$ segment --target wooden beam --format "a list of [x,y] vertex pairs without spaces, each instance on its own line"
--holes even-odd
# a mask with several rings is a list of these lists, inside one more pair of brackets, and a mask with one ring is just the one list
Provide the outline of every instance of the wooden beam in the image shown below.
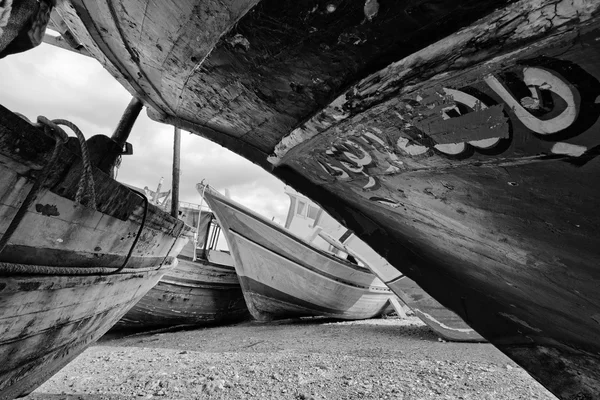
[[174,130],[174,137],[173,160],[173,167],[172,174],[173,172],[172,183],[172,194],[171,215],[176,218],[178,217],[179,195],[180,166],[180,148],[181,132],[179,128],[175,127]]

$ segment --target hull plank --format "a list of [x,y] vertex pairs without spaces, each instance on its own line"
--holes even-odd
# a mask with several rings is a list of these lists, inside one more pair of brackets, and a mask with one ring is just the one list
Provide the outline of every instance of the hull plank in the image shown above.
[[0,357],[4,361],[0,367],[0,399],[10,399],[28,393],[40,385],[99,338],[160,279],[165,270],[147,273],[81,277],[82,276],[16,277],[4,278],[0,292],[0,329],[2,339],[0,343]]
[[407,305],[413,310],[415,314],[437,334],[446,340],[468,342],[481,342],[486,340],[466,324],[463,319],[453,312],[449,310],[423,291],[414,281],[405,276],[396,280],[386,283],[395,294]]
[[311,246],[270,222],[235,204],[209,189],[205,191],[205,196],[222,228],[235,261],[235,265],[249,310],[257,320],[266,321],[274,319],[308,316],[327,316],[346,319],[359,319],[370,318],[380,315],[389,308],[388,301],[392,294],[388,288],[368,270],[334,257]]
[[166,327],[182,325],[199,326],[205,326],[235,322],[250,318],[237,275],[233,266],[215,265],[201,259],[194,262],[180,258],[178,265],[166,274],[119,322],[116,327],[121,328],[139,328]]

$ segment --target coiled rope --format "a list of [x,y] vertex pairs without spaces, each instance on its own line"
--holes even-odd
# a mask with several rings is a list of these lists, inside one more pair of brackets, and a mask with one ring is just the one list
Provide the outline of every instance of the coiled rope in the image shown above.
[[80,178],[76,195],[75,201],[92,209],[96,209],[96,202],[93,175],[93,170],[85,137],[78,127],[70,121],[62,119],[49,120],[43,116],[39,116],[37,121],[44,126],[45,133],[53,136],[58,135],[63,138],[68,136],[59,125],[63,125],[71,129],[76,135],[79,141],[81,151],[81,155],[83,163],[83,173]]
[[178,262],[175,257],[172,264],[165,264],[158,268],[156,266],[141,268],[123,268],[101,267],[65,267],[14,263],[0,262],[0,276],[29,275],[67,275],[76,276],[99,275],[126,274],[143,273],[161,270],[176,266]]

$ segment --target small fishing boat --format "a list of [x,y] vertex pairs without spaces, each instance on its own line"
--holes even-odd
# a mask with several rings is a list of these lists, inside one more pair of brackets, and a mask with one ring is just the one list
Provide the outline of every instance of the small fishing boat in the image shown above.
[[378,254],[369,246],[308,198],[289,187],[285,187],[285,192],[290,198],[290,206],[284,227],[299,235],[307,237],[310,242],[321,249],[335,252],[340,250],[360,261],[376,275],[426,324],[441,338],[452,341],[473,342],[485,341],[486,340],[465,323],[458,315],[444,307],[421,288],[411,279],[401,273]]
[[366,268],[342,259],[315,247],[283,228],[218,193],[210,187],[199,184],[197,189],[202,192],[222,228],[231,251],[247,305],[254,318],[260,321],[286,318],[312,316],[325,316],[343,319],[365,319],[379,316],[390,308],[389,300],[395,296],[381,281]]
[[231,255],[227,250],[219,249],[219,238],[221,230],[212,212],[197,205],[180,202],[180,217],[189,225],[198,227],[193,241],[189,241],[178,256],[179,264],[167,272],[154,288],[149,291],[114,327],[120,329],[156,328],[180,326],[204,326],[231,323],[250,318]]
[[192,233],[192,229],[148,202],[145,197],[121,185],[99,169],[111,154],[103,151],[112,146],[120,150],[112,155],[119,157],[125,144],[103,136],[86,139],[72,126],[82,140],[75,148],[57,124],[69,124],[64,121],[39,119],[41,125],[35,125],[0,106],[0,361],[0,400],[26,396],[98,339],[170,269],[177,263],[176,256]]

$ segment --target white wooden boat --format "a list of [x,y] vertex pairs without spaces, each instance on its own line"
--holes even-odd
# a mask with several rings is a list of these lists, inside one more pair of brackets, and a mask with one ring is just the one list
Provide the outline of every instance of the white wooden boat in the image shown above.
[[481,342],[486,340],[463,321],[463,319],[443,306],[417,285],[415,281],[407,277],[392,266],[363,241],[342,225],[309,199],[290,188],[286,187],[285,192],[290,198],[290,206],[284,227],[303,237],[307,237],[310,242],[319,248],[335,251],[339,248],[359,260],[390,288],[413,312],[439,336],[447,340],[469,342]]
[[259,321],[306,316],[325,316],[344,319],[364,319],[378,316],[388,310],[390,298],[395,295],[367,269],[320,250],[281,227],[207,187],[205,197],[223,230],[233,257],[247,305],[252,315]]
[[194,241],[189,241],[178,256],[178,264],[166,273],[163,277],[117,324],[114,328],[141,329],[180,326],[205,326],[230,323],[250,318],[233,262],[232,258],[228,251],[218,249],[219,228],[211,211],[204,210],[200,213],[200,207],[179,207],[184,219],[188,225],[197,227],[197,234]]
[[[61,135],[48,136],[40,129],[0,106],[0,361],[0,399],[10,399],[28,394],[100,337],[159,280],[163,274],[177,263],[176,256],[192,233],[191,228],[147,202],[144,197],[119,184],[97,169],[91,167],[91,176],[83,172],[82,159],[62,145]],[[78,193],[82,174],[95,192],[95,197],[84,192],[83,205]]]

